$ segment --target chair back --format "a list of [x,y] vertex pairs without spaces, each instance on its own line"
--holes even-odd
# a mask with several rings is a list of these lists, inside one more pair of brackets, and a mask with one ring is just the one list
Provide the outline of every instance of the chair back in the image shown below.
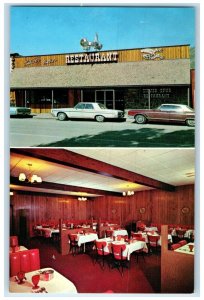
[[104,249],[107,243],[105,242],[107,241],[97,241],[95,242],[96,246],[97,254],[100,255],[104,255],[105,253],[104,254]]
[[184,237],[184,235],[186,231],[186,229],[177,229],[176,231],[178,238],[183,239]]
[[126,260],[127,258],[127,256],[123,254],[124,250],[126,249],[126,245],[124,244],[112,244],[112,251],[115,259],[118,260]]
[[26,273],[29,272],[40,269],[40,262],[39,249],[29,249],[31,250],[26,250],[13,253],[10,253],[10,276],[16,276],[19,271],[22,271]]
[[70,244],[73,245],[76,243],[77,239],[77,234],[69,234],[69,236]]
[[142,233],[139,233],[131,232],[131,235],[133,239],[140,238],[142,238]]
[[150,246],[155,247],[157,247],[158,240],[160,239],[160,236],[156,236],[148,235],[148,239]]
[[139,237],[139,236],[132,239],[139,241],[144,241],[145,243],[145,237]]
[[113,230],[107,230],[105,231],[106,237],[112,237],[113,235]]

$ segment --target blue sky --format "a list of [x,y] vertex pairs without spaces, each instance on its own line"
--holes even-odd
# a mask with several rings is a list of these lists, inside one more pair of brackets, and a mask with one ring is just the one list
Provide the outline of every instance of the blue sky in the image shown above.
[[196,11],[195,7],[151,7],[121,6],[111,7],[106,6],[102,7],[96,6],[89,7],[79,6],[23,6],[10,6],[10,53],[16,52],[22,55],[33,55],[63,53],[78,52],[82,51],[80,44],[81,38],[86,38],[90,41],[94,40],[96,31],[99,37],[99,41],[103,44],[102,50],[127,49],[160,46],[166,46],[186,44],[195,45],[195,18]]

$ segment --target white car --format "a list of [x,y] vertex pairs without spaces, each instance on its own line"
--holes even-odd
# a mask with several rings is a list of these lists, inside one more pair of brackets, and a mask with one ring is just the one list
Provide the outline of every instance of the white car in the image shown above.
[[120,110],[108,109],[106,108],[104,104],[93,102],[80,102],[73,108],[69,108],[53,109],[52,108],[51,113],[55,118],[56,116],[58,120],[63,121],[67,119],[94,119],[98,122],[102,122],[106,119],[124,119],[124,112]]

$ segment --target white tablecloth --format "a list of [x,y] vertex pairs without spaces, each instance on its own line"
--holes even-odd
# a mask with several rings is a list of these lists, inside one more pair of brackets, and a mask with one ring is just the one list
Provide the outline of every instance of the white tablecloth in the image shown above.
[[189,243],[185,245],[174,250],[175,252],[188,254],[193,255],[194,255],[194,246],[192,252],[190,250],[189,245],[195,246],[194,245],[194,243]]
[[87,233],[84,235],[78,234],[77,236],[78,246],[82,246],[81,245],[86,243],[89,242],[93,241],[98,239],[98,235],[95,233]]
[[[148,250],[146,243],[143,241],[139,241],[133,240],[133,241],[129,243],[125,243],[126,245],[126,249],[123,251],[123,255],[128,257],[126,258],[129,260],[130,260],[130,256],[134,251],[143,249],[146,253]],[[125,242],[119,241],[115,241],[111,243],[114,244],[125,244],[123,243]]]
[[190,239],[192,234],[194,234],[194,230],[192,229],[190,229],[186,231],[184,235],[184,237]]
[[113,236],[118,236],[119,235],[124,236],[128,235],[128,234],[127,230],[123,229],[118,229],[120,230],[114,230],[113,232]]
[[59,233],[59,229],[50,228],[49,226],[49,228],[45,228],[41,226],[36,226],[35,228],[41,232],[41,235],[43,235],[48,238],[53,236],[51,235],[54,233]]
[[144,231],[147,231],[145,232],[150,231],[158,231],[158,228],[156,227],[145,227]]
[[[25,250],[29,250],[25,247],[23,246],[16,246],[15,248],[15,252],[24,251]],[[12,247],[10,247],[9,252],[12,253],[13,252]]]
[[146,244],[147,243],[143,241],[139,241],[133,240],[129,243],[125,243],[124,241],[114,241],[110,238],[104,238],[102,239],[98,239],[98,241],[106,241],[107,244],[106,245],[104,248],[104,252],[110,252],[112,251],[111,246],[113,244],[126,244],[126,250],[123,252],[124,256],[127,256],[127,259],[130,260],[130,257],[131,253],[137,250],[143,249],[145,251],[143,252],[148,252],[148,248]]
[[[38,285],[40,288],[44,287],[48,293],[61,293],[65,294],[72,293],[77,293],[76,287],[75,286],[72,282],[62,275],[56,271],[54,269],[54,278],[53,278],[49,281],[44,281],[40,280]],[[37,290],[33,290],[32,287],[33,287],[32,280],[31,281],[32,276],[39,273],[38,271],[34,271],[25,274],[26,279],[24,283],[22,284],[18,284],[15,279],[15,276],[10,278],[9,291],[11,293],[28,293],[37,292]],[[53,269],[51,268],[46,268],[39,270],[42,271],[49,269]]]
[[[153,234],[147,233],[149,234],[147,235],[146,233],[142,233],[142,237],[146,238],[145,239],[146,244],[148,241],[148,236],[149,235],[154,236],[159,236],[158,245],[162,246],[161,245],[161,235],[160,237],[157,233]],[[169,233],[168,236],[168,241],[172,243],[173,241],[172,242],[172,237]]]

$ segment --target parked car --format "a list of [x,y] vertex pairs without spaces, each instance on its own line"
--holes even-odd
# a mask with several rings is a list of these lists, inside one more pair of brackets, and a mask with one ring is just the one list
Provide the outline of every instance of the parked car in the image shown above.
[[124,112],[120,110],[108,109],[106,108],[104,104],[99,103],[85,102],[80,102],[73,108],[67,108],[53,109],[51,110],[51,114],[56,117],[57,117],[58,120],[63,121],[67,119],[94,119],[98,122],[102,122],[106,119],[124,119]]
[[22,116],[30,115],[31,113],[31,108],[25,107],[10,107],[10,116],[20,116],[24,115]]
[[178,104],[162,104],[162,105],[155,109],[133,109],[128,111],[128,116],[134,118],[136,123],[141,124],[143,124],[149,121],[156,122],[178,123],[184,123],[189,126],[195,126],[195,113],[193,109],[186,105]]

